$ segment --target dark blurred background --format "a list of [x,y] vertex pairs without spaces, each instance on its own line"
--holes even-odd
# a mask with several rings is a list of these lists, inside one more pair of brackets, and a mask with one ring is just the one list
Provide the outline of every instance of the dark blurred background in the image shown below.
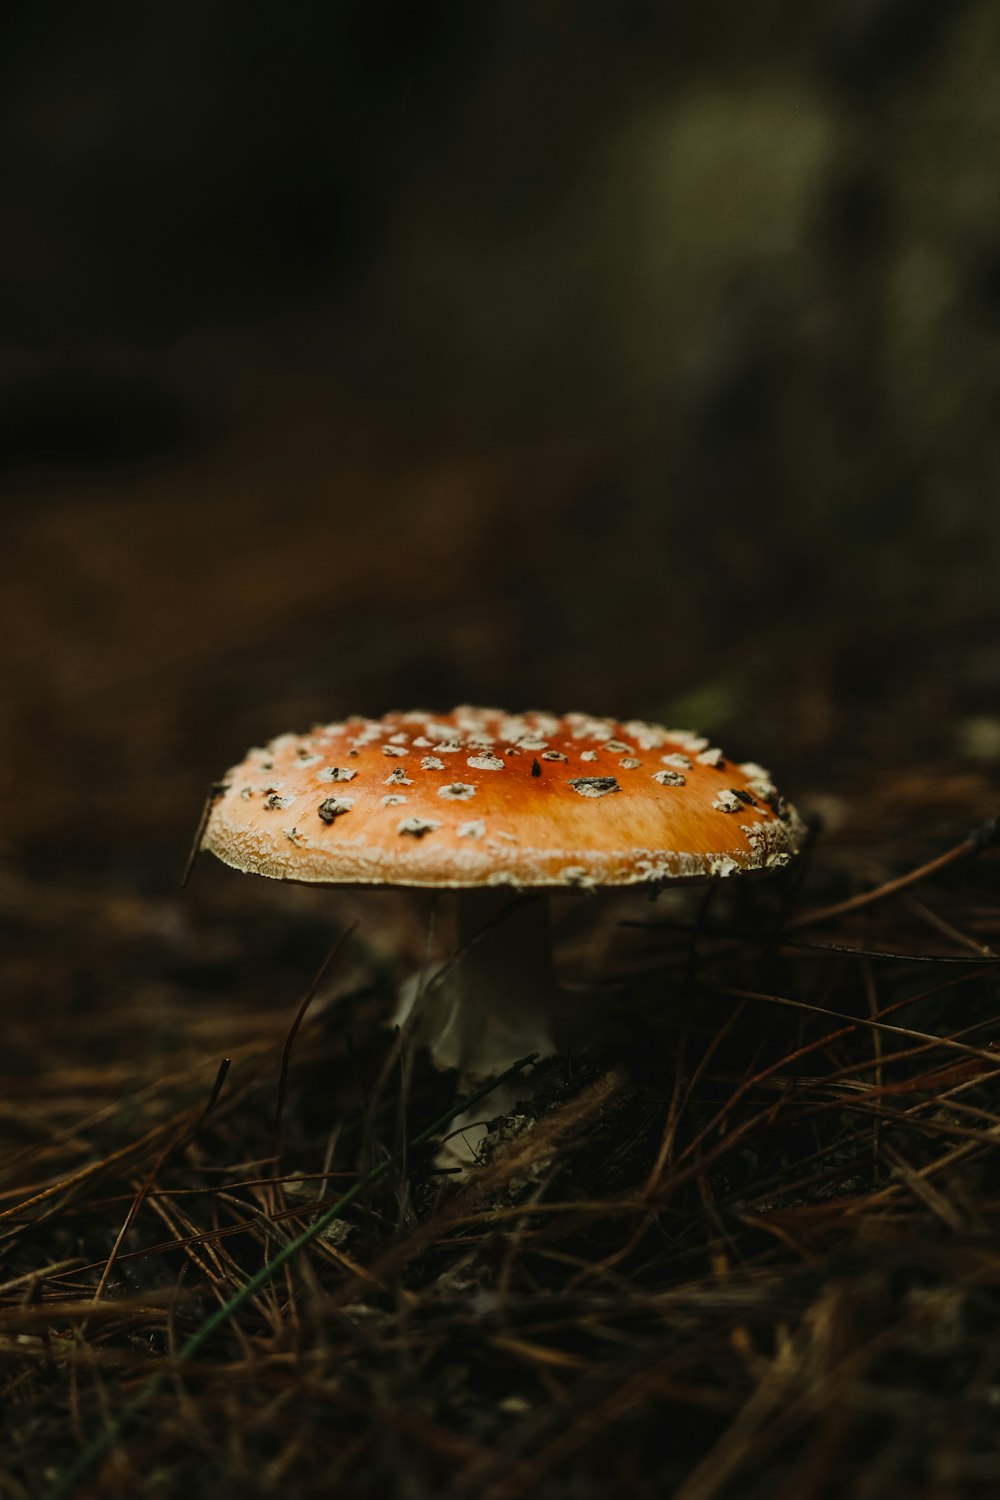
[[919,765],[962,768],[989,784],[999,759],[1000,10],[988,0],[832,0],[712,4],[367,0],[284,9],[211,0],[154,6],[88,5],[13,5],[0,35],[0,410],[6,682],[2,732],[6,851],[24,870],[89,869],[159,884],[174,880],[205,786],[254,741],[347,713],[469,701],[687,722],[774,768],[792,791],[817,801]]

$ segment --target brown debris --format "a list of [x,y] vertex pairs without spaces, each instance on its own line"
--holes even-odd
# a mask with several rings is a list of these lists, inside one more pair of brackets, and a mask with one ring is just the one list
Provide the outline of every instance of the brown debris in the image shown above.
[[[452,1105],[454,1080],[392,1050],[390,982],[371,940],[418,963],[450,940],[392,896],[334,951],[329,939],[359,912],[358,898],[298,889],[280,913],[266,884],[221,882],[210,914],[183,916],[210,886],[203,866],[184,907],[101,882],[63,891],[10,877],[0,891],[15,922],[14,973],[43,974],[51,993],[44,1049],[31,1006],[10,1009],[0,1128],[0,1439],[13,1483],[35,1495],[245,1279],[390,1153],[397,1163],[215,1334],[178,1380],[165,1383],[92,1483],[136,1491],[152,1468],[195,1495],[207,1471],[225,1498],[280,1484],[297,1493],[398,1493],[401,1473],[417,1497],[630,1494],[636,1485],[689,1500],[749,1500],[859,1492],[875,1461],[887,1477],[877,1500],[902,1492],[916,1453],[960,1476],[951,1491],[965,1500],[1000,1461],[992,1419],[1000,1306],[999,856],[965,828],[982,826],[972,798],[937,852],[917,842],[874,879],[852,860],[850,835],[818,847],[802,882],[724,883],[705,911],[692,891],[652,905],[637,896],[583,897],[564,914],[572,976],[599,977],[612,990],[589,1050],[545,1064],[491,1122],[479,1162],[453,1177],[405,1142]],[[83,1016],[73,989],[81,967],[101,976],[101,1005]],[[168,1038],[150,1066],[144,1061],[152,1035]]]

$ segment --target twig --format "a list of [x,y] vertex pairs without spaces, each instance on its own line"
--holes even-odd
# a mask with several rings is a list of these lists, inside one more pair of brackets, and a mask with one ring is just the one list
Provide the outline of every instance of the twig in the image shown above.
[[228,788],[226,783],[217,782],[212,784],[206,796],[179,884],[181,889],[186,888],[201,848],[213,806]]
[[289,1029],[282,1048],[274,1126],[276,1136],[280,1132],[287,1087],[287,1077],[292,1047],[305,1015],[329,969],[359,925],[357,921],[344,931],[331,947],[307,989]]
[[870,905],[895,894],[957,863],[981,853],[1000,842],[1000,815],[991,818],[972,831],[961,843],[932,860],[867,892],[860,893],[843,901],[802,913],[786,922],[784,931],[795,931],[819,924]]

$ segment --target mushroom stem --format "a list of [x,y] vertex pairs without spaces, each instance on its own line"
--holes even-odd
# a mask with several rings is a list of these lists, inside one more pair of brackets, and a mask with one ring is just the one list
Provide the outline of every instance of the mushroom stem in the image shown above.
[[404,984],[395,1020],[400,1024],[414,1014],[415,1040],[429,1048],[433,1062],[440,1069],[458,1068],[466,1080],[486,1077],[533,1051],[544,1057],[556,1051],[555,1023],[559,989],[553,962],[548,902],[544,894],[525,898],[506,890],[463,890],[452,893],[457,945],[456,955]]

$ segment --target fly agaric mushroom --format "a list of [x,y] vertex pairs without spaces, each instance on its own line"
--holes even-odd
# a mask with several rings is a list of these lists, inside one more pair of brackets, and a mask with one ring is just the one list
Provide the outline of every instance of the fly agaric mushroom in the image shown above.
[[[544,899],[512,903],[517,893],[700,881],[781,867],[797,852],[802,824],[759,765],[731,763],[703,737],[638,721],[460,707],[445,715],[407,711],[316,727],[306,735],[284,734],[229,771],[207,824],[204,845],[227,865],[272,878],[330,885],[414,887],[455,893],[458,953],[427,982],[416,1031],[438,1066],[481,1077],[532,1051],[546,1056],[556,1050],[557,986]],[[418,983],[409,981],[398,1021],[418,1002]]]

